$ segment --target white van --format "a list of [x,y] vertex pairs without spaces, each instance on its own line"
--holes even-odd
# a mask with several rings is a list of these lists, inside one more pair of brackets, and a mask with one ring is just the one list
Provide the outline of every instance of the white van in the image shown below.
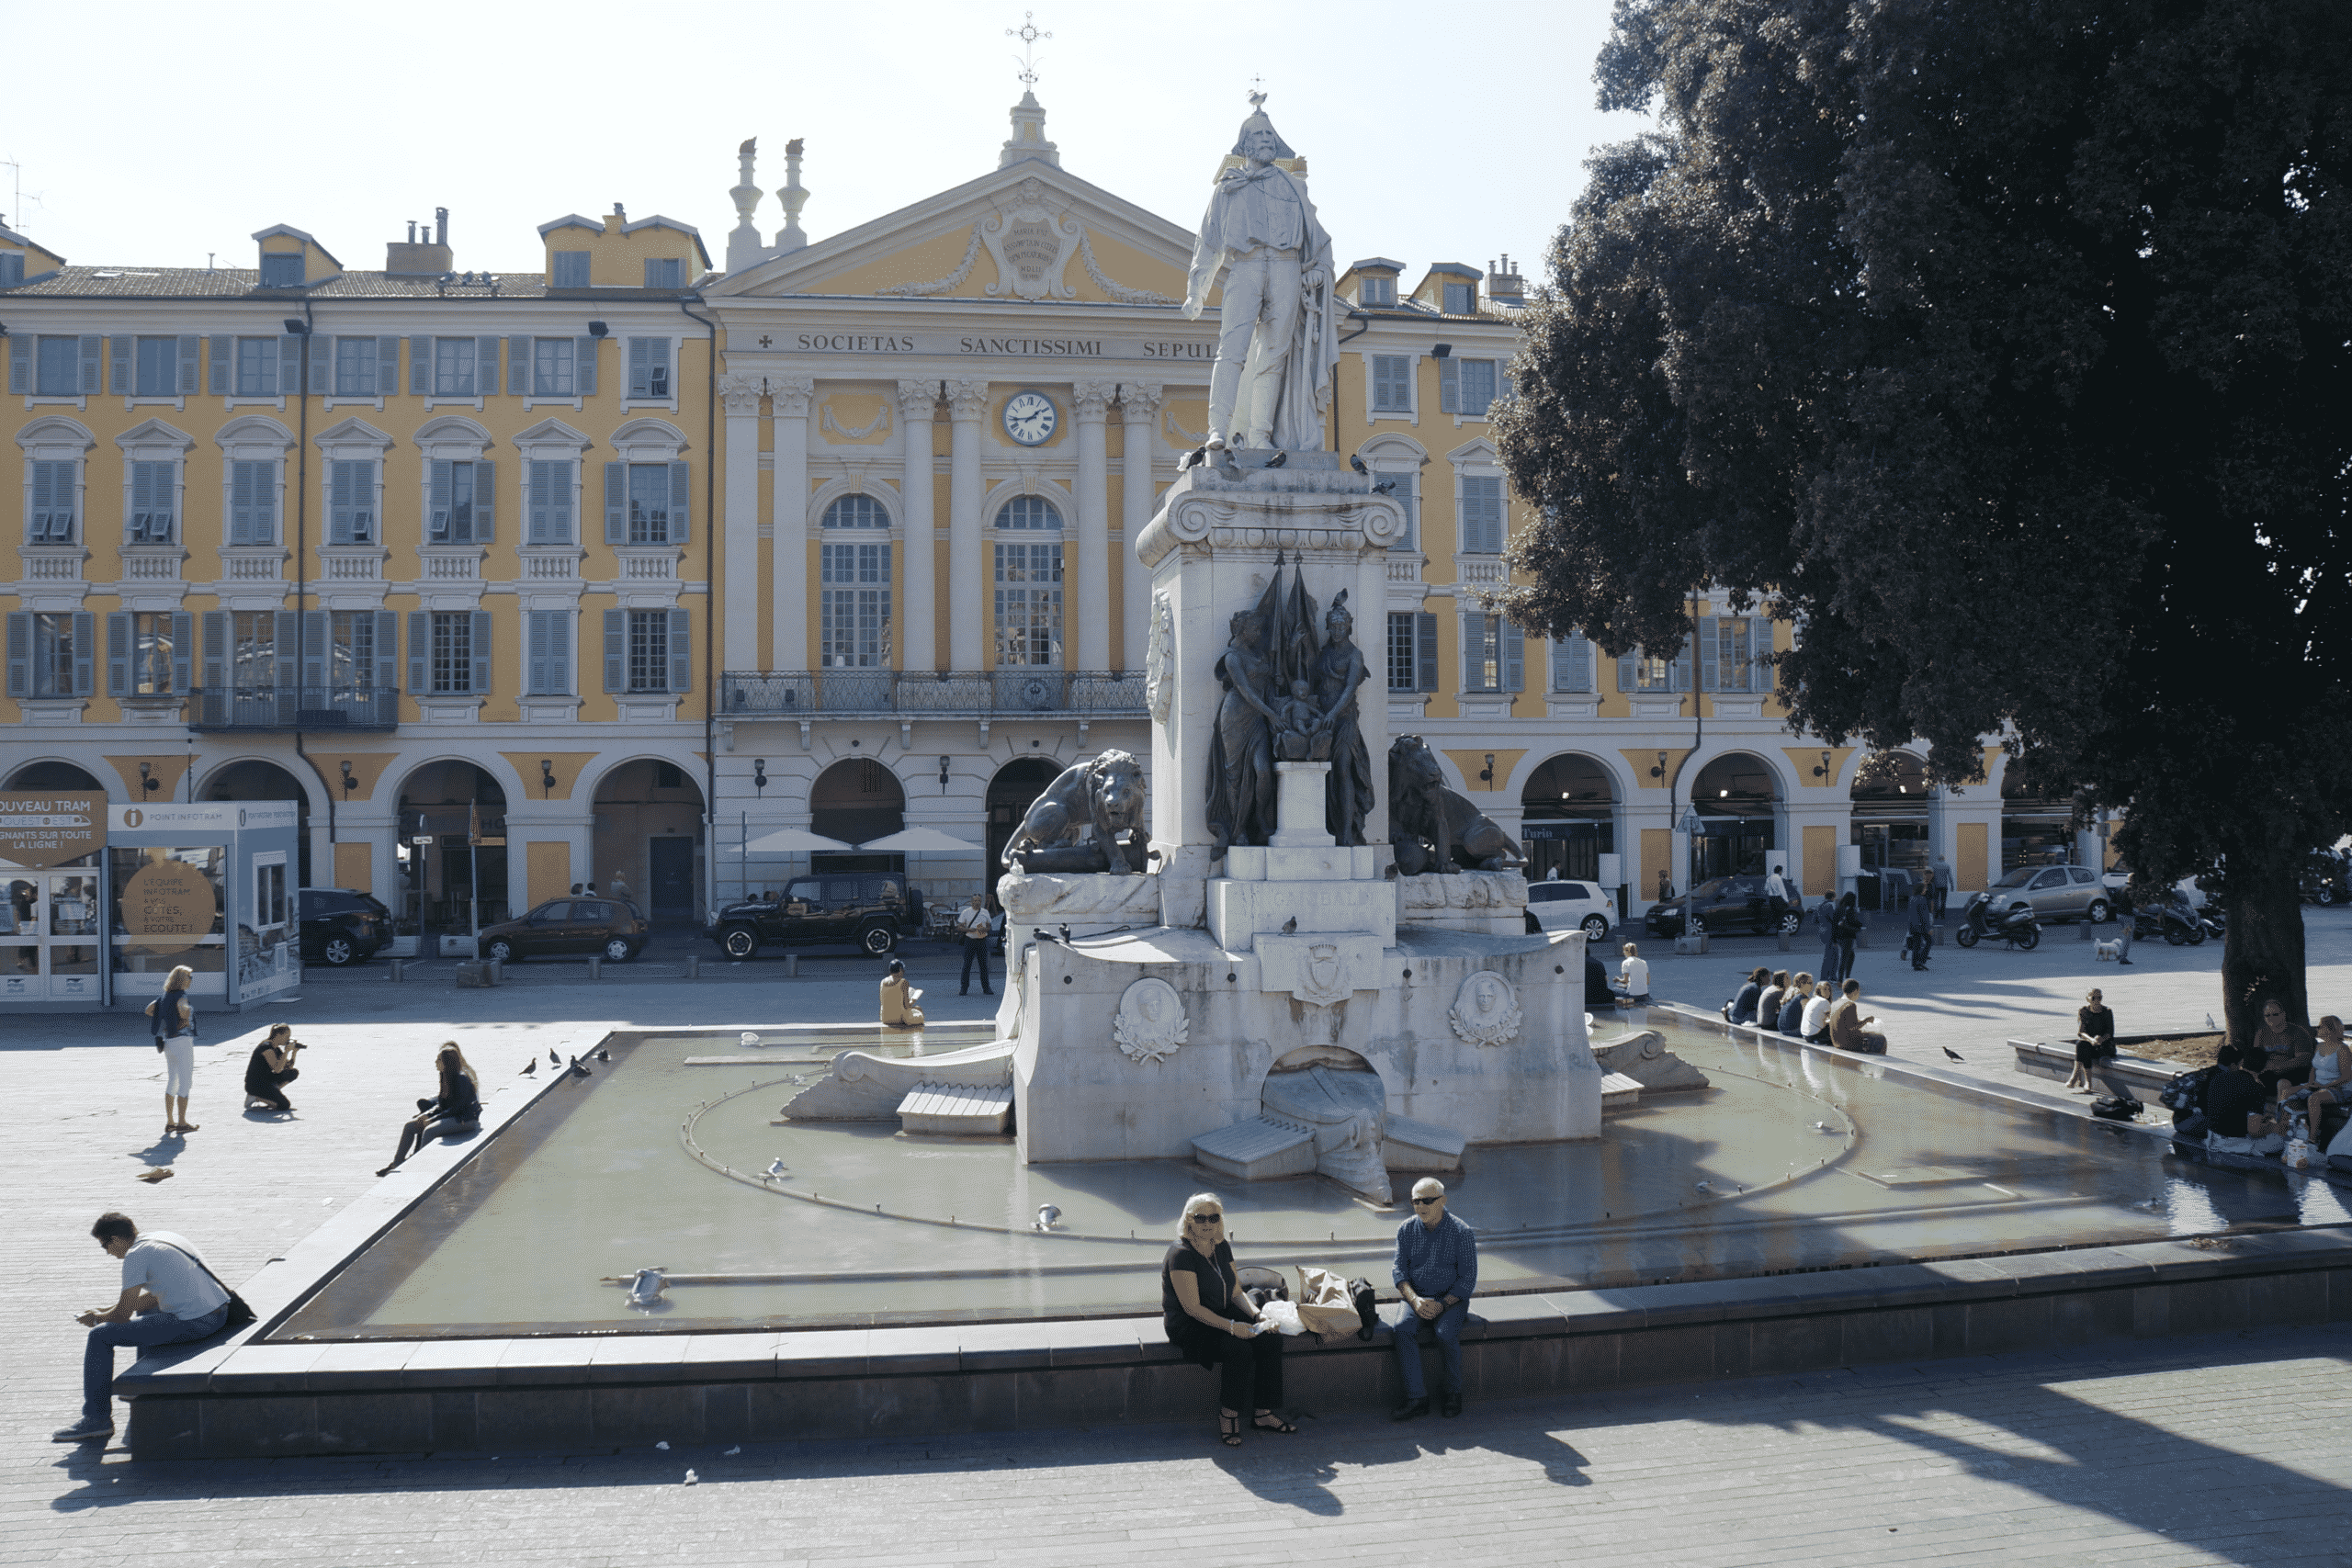
[[1617,917],[1614,900],[1597,884],[1556,879],[1531,882],[1528,886],[1527,921],[1529,932],[1560,932],[1581,928],[1590,941],[1598,941],[1607,936]]

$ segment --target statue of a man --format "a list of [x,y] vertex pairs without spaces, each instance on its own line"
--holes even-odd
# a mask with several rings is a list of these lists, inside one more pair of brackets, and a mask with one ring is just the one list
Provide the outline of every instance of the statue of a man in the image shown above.
[[1232,151],[1245,162],[1219,175],[1203,222],[1190,270],[1184,315],[1197,320],[1212,289],[1224,281],[1218,350],[1212,373],[1207,446],[1219,451],[1232,446],[1318,451],[1322,445],[1322,412],[1337,355],[1333,249],[1302,183],[1273,161],[1295,156],[1261,110],[1263,94],[1251,94],[1252,110]]

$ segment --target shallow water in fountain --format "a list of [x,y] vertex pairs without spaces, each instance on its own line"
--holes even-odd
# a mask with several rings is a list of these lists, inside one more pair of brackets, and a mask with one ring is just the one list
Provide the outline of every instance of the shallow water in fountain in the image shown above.
[[[594,1078],[560,1082],[308,1301],[272,1337],[324,1339],[630,1331],[1136,1314],[1157,1311],[1159,1262],[1186,1194],[1218,1190],[1240,1262],[1322,1265],[1383,1284],[1403,1204],[1379,1211],[1317,1177],[1231,1183],[1178,1160],[1025,1167],[1009,1138],[907,1137],[891,1123],[778,1123],[779,1108],[842,1047],[877,1048],[862,1030],[743,1050],[731,1035],[619,1034]],[[2352,1223],[2343,1191],[2301,1177],[2218,1168],[2172,1156],[2161,1141],[1968,1089],[1886,1077],[1881,1065],[1728,1037],[1652,1011],[1648,1023],[1713,1081],[1706,1091],[1646,1095],[1591,1143],[1474,1147],[1450,1185],[1453,1210],[1480,1231],[1482,1291],[1627,1285],[2160,1238],[2256,1220]],[[650,1312],[631,1307],[616,1280],[651,1266],[676,1280]],[[933,1054],[972,1043],[967,1035],[890,1044],[888,1055]],[[1062,1211],[1054,1234],[1031,1228],[1043,1204]]]

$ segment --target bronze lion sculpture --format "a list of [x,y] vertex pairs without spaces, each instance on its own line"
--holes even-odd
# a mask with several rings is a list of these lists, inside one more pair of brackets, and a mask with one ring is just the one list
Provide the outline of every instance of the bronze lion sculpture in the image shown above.
[[1407,735],[1396,738],[1390,749],[1388,772],[1391,842],[1399,874],[1445,874],[1458,870],[1502,870],[1525,861],[1524,851],[1508,833],[1445,784],[1438,760],[1421,737]]
[[[1148,848],[1144,822],[1147,790],[1142,765],[1125,750],[1108,750],[1061,773],[1033,803],[1002,854],[1003,864],[1021,872],[1141,874],[1146,868]],[[1091,828],[1091,842],[1079,842],[1080,831]]]

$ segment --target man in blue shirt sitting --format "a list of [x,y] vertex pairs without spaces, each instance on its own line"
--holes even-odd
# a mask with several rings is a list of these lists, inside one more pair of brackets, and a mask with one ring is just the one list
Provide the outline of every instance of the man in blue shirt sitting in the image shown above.
[[1477,1280],[1476,1243],[1472,1228],[1447,1212],[1444,1185],[1434,1178],[1424,1178],[1412,1187],[1413,1217],[1400,1224],[1391,1275],[1405,1305],[1393,1329],[1406,1397],[1392,1414],[1393,1420],[1407,1421],[1430,1412],[1420,1349],[1432,1337],[1443,1354],[1442,1415],[1458,1417],[1463,1406],[1461,1335]]

